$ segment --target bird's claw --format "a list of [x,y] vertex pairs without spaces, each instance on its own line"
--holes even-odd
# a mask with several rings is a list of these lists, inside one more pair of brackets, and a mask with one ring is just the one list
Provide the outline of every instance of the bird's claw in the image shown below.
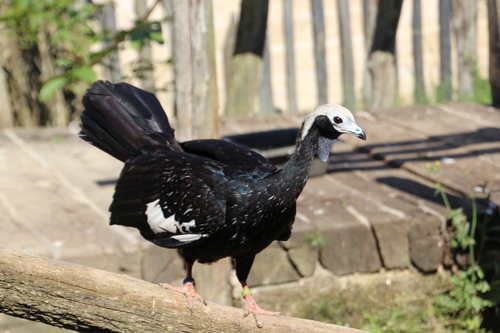
[[194,304],[193,299],[195,299],[207,306],[207,303],[205,299],[198,293],[196,291],[193,284],[194,283],[188,282],[181,287],[177,287],[164,283],[160,283],[159,285],[164,288],[167,289],[179,292],[185,295],[187,299],[188,305],[188,309],[190,310],[191,314],[194,312]]
[[278,316],[280,315],[280,312],[274,312],[262,309],[255,301],[252,296],[251,293],[250,295],[246,295],[245,298],[246,303],[243,309],[245,310],[244,315],[244,317],[246,317],[251,314],[252,314],[256,322],[257,327],[262,328],[263,324],[259,317],[259,315],[263,315]]

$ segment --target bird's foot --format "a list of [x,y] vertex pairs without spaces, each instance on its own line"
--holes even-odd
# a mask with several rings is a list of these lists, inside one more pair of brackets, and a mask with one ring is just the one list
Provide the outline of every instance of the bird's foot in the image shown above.
[[262,309],[255,301],[252,296],[251,292],[249,288],[243,290],[242,294],[245,299],[245,306],[242,308],[245,310],[244,317],[246,317],[251,314],[252,314],[255,320],[258,327],[261,328],[264,326],[258,315],[264,315],[279,316],[281,312],[274,312]]
[[160,283],[159,285],[164,288],[167,289],[179,292],[185,295],[187,299],[188,304],[188,308],[192,313],[194,310],[194,299],[198,300],[206,306],[207,304],[205,299],[198,293],[196,291],[194,287],[195,285],[194,279],[188,278],[183,281],[183,287],[177,287],[164,283]]

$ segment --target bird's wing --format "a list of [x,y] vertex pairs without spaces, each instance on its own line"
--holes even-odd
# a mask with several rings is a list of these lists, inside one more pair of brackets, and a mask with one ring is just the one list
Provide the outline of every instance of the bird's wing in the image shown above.
[[223,163],[227,165],[251,167],[255,169],[255,172],[271,173],[278,169],[264,157],[256,152],[249,149],[225,140],[214,140],[194,140],[181,143],[182,148],[187,152],[193,154],[206,157]]
[[212,186],[227,182],[221,166],[208,159],[187,154],[168,151],[160,153],[140,155],[127,161],[117,182],[111,208],[111,224],[118,224],[138,228],[144,237],[158,245],[166,247],[180,247],[200,241],[217,231],[223,224],[225,220],[225,200],[222,190],[223,186]]

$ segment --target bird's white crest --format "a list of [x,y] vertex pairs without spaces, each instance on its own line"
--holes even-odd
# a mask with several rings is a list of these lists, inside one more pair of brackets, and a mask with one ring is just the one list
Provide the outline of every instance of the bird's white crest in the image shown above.
[[[146,214],[147,218],[147,222],[154,233],[161,233],[167,231],[172,233],[176,233],[180,232],[182,233],[189,232],[190,228],[196,224],[194,220],[187,222],[180,222],[175,219],[175,215],[172,215],[167,218],[164,217],[163,212],[161,208],[159,203],[159,199],[154,201],[147,204]],[[194,237],[198,236],[197,240],[198,239],[203,236],[200,234],[192,234],[193,238]],[[183,241],[186,237],[177,240]],[[178,236],[174,236],[171,238],[176,238]]]
[[346,117],[350,122],[355,122],[353,114],[349,110],[342,106],[337,104],[329,103],[330,104],[325,104],[317,107],[310,113],[304,118],[303,128],[302,132],[301,139],[304,139],[307,135],[317,116],[323,115],[328,117],[332,123],[335,116]]

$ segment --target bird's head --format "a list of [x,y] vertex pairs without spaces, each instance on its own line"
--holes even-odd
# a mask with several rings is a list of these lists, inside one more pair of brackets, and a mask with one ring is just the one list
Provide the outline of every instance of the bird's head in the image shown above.
[[366,134],[355,121],[353,115],[348,109],[336,104],[325,104],[318,107],[305,117],[301,132],[301,140],[304,140],[313,127],[319,132],[318,146],[317,151],[319,158],[324,162],[326,162],[332,147],[338,137],[344,133],[350,134],[366,141]]

